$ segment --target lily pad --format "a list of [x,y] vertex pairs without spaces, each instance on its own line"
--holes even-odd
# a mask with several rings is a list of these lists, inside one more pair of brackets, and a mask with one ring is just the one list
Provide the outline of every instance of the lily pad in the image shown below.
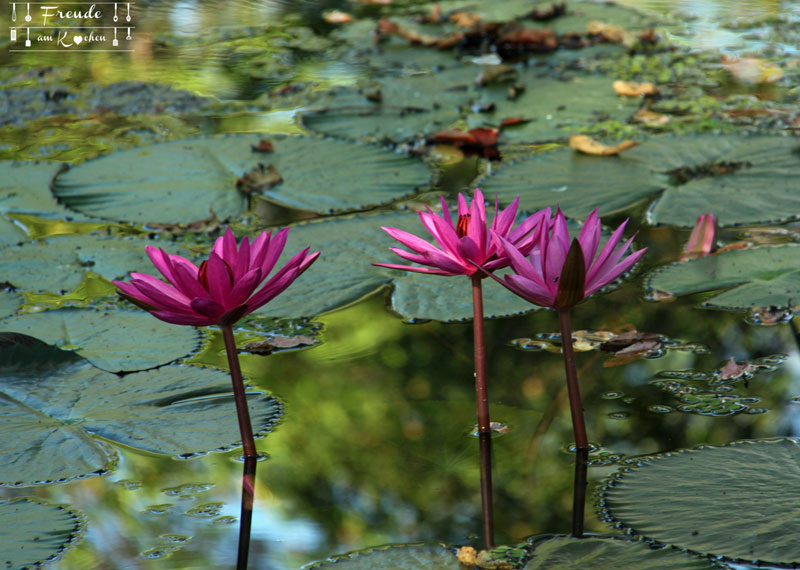
[[[391,308],[406,319],[449,321],[471,319],[473,314],[470,281],[469,277],[427,275],[373,266],[372,263],[399,263],[403,261],[388,249],[399,244],[382,230],[380,226],[393,227],[421,235],[426,233],[417,214],[393,212],[374,215],[350,216],[296,225],[291,230],[286,248],[288,253],[307,246],[324,252],[313,266],[292,284],[291,288],[256,312],[273,316],[294,317],[318,315],[349,304],[392,284]],[[486,316],[500,316],[531,311],[536,307],[514,295],[494,282],[486,280],[484,298]]]
[[0,249],[0,273],[16,287],[29,291],[45,290],[55,292],[71,290],[80,285],[90,270],[110,280],[124,278],[129,271],[134,271],[153,274],[157,273],[144,251],[145,244],[164,248],[169,253],[191,258],[191,252],[171,243],[130,238],[102,237],[95,235],[79,235],[74,236],[60,236]]
[[38,567],[48,561],[56,560],[66,551],[73,547],[82,540],[85,527],[83,516],[76,510],[29,497],[21,497],[7,500],[0,500],[0,557],[6,568],[29,568]]
[[730,289],[703,301],[703,307],[744,310],[756,307],[785,306],[796,304],[800,298],[800,247],[788,244],[730,251],[664,267],[654,272],[647,278],[646,287],[649,291],[667,293],[673,296],[724,289]]
[[[380,148],[327,139],[265,135],[231,135],[162,143],[118,152],[87,162],[59,175],[54,181],[53,192],[68,207],[90,215],[112,220],[123,220],[141,223],[186,223],[206,219],[212,210],[220,220],[237,216],[248,206],[245,191],[261,195],[282,206],[322,213],[361,209],[385,203],[416,191],[416,187],[429,181],[431,173],[420,161]],[[262,151],[257,150],[263,139],[270,142]]]
[[611,568],[635,568],[639,570],[678,570],[720,567],[706,560],[670,548],[654,549],[647,542],[610,538],[588,537],[581,538],[557,536],[536,546],[531,560],[524,566],[524,570],[569,570],[578,568],[604,570]]
[[[669,177],[674,178],[649,211],[648,218],[651,223],[692,227],[700,213],[713,212],[721,224],[728,225],[787,220],[800,218],[800,194],[796,190],[794,181],[800,176],[800,142],[792,137],[768,136],[701,136],[654,139],[626,153],[629,158],[642,161],[661,173],[677,172]],[[686,182],[676,184],[675,178],[679,178],[685,176]]]
[[56,201],[50,190],[50,182],[61,167],[61,163],[51,162],[17,162],[1,161],[0,167],[0,212],[8,212],[34,214],[45,217],[55,217],[83,220],[86,218],[67,209]]
[[507,203],[519,193],[522,208],[530,210],[559,202],[566,211],[578,217],[585,217],[599,203],[602,214],[623,210],[664,190],[649,210],[648,219],[651,223],[692,227],[700,213],[714,213],[721,224],[730,225],[800,218],[800,197],[790,184],[800,173],[800,158],[796,151],[798,143],[791,137],[745,136],[707,136],[664,137],[652,139],[617,156],[605,157],[583,155],[568,149],[560,149],[535,156],[529,160],[505,166],[480,184],[488,194],[498,192],[501,202]]
[[800,562],[800,546],[796,539],[800,526],[800,503],[797,498],[800,491],[800,445],[796,439],[742,440],[720,447],[707,446],[641,458],[638,465],[626,469],[608,482],[602,493],[602,507],[608,521],[621,528],[652,540],[712,556],[767,565],[776,564],[794,565]]
[[37,338],[64,350],[72,350],[99,368],[112,372],[146,370],[174,361],[198,349],[200,338],[199,331],[190,327],[180,327],[162,322],[144,311],[113,310],[103,311],[76,309],[62,309],[53,311],[26,314],[0,322],[0,331],[19,333]]
[[304,569],[324,568],[333,566],[346,570],[427,570],[432,569],[451,570],[463,570],[454,553],[442,545],[417,545],[391,545],[369,549],[340,556],[334,557],[328,560],[305,566]]
[[624,210],[656,193],[659,187],[646,164],[627,159],[626,155],[605,157],[582,154],[569,149],[559,149],[536,155],[527,160],[505,165],[479,183],[481,188],[487,195],[497,194],[501,203],[509,203],[520,194],[520,206],[523,210],[532,211],[557,204],[570,216],[586,218],[595,207],[599,207],[599,213],[603,215]]
[[9,291],[0,291],[0,319],[2,319],[15,314],[22,304],[22,299],[16,294]]
[[[221,370],[176,365],[120,376],[99,370],[84,360],[47,358],[48,351],[58,353],[56,349],[35,347],[36,360],[19,358],[0,364],[0,427],[7,436],[0,444],[0,482],[15,486],[67,481],[74,478],[103,474],[115,468],[117,456],[108,441],[144,451],[187,458],[215,450],[226,450],[238,445],[239,435],[229,377]],[[260,392],[251,392],[249,396],[249,406],[255,431],[262,435],[271,430],[281,413],[281,406],[277,400]]]

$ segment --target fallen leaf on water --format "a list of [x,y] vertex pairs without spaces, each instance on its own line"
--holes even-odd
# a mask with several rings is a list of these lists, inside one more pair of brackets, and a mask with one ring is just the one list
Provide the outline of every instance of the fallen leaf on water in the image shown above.
[[589,21],[587,24],[587,35],[600,36],[608,42],[621,44],[625,42],[627,38],[627,33],[623,28],[597,21]]
[[723,55],[721,59],[722,66],[732,74],[737,79],[746,83],[756,84],[771,83],[775,82],[783,78],[783,73],[780,67],[766,60],[754,57],[732,58],[728,58]]
[[403,27],[387,18],[382,18],[378,21],[377,30],[377,36],[396,35],[408,41],[413,44],[418,44],[429,47],[436,47],[440,49],[447,49],[452,47],[458,43],[464,36],[458,32],[446,36],[438,37],[423,33]]
[[250,171],[245,173],[238,179],[236,183],[239,190],[246,194],[267,190],[279,184],[283,181],[281,176],[272,164],[265,167],[262,163],[260,163]]
[[743,377],[748,373],[753,371],[755,368],[750,362],[746,360],[741,364],[737,363],[735,358],[731,357],[722,368],[718,371],[717,376],[720,380],[734,380]]
[[518,73],[515,67],[505,64],[501,64],[497,65],[486,66],[477,77],[475,83],[480,86],[485,86],[490,84],[516,80]]
[[499,50],[508,52],[511,46],[520,51],[531,52],[547,52],[554,51],[558,46],[558,42],[555,33],[550,29],[518,28],[505,33],[498,38],[497,42]]
[[525,124],[531,120],[518,117],[510,117],[503,120],[500,125],[501,130],[508,127]]
[[262,355],[267,355],[271,354],[277,350],[284,350],[293,348],[297,348],[316,345],[318,341],[315,338],[307,336],[299,336],[289,337],[277,336],[266,340],[245,343],[237,352],[241,352]]
[[641,109],[633,115],[633,119],[648,126],[660,126],[666,124],[671,120],[669,116],[653,112],[647,109]]
[[353,22],[353,17],[349,14],[345,12],[338,10],[332,10],[324,13],[323,18],[326,22],[333,24],[344,24]]
[[497,147],[497,141],[499,133],[499,129],[488,127],[479,127],[466,132],[460,129],[446,129],[435,134],[432,142],[438,144],[451,144],[456,147],[465,151],[465,155],[476,154],[485,158],[493,159],[499,157],[499,153]]
[[645,96],[654,96],[659,94],[659,90],[653,83],[647,82],[640,83],[618,80],[613,82],[613,87],[617,95],[632,97]]
[[570,147],[578,151],[588,154],[602,156],[616,155],[628,149],[640,144],[631,140],[625,140],[615,146],[608,146],[598,142],[586,135],[571,135],[569,141]]
[[458,547],[457,553],[457,557],[460,563],[470,568],[474,568],[502,570],[509,570],[513,569],[513,565],[504,560],[499,560],[493,559],[490,553],[484,550],[477,552],[474,547],[468,546]]
[[778,306],[772,305],[768,307],[761,307],[751,308],[748,312],[746,319],[749,324],[765,325],[769,326],[777,324],[790,322],[793,318],[794,314],[794,307],[790,306]]
[[480,15],[476,13],[471,13],[458,11],[451,14],[449,20],[454,23],[457,27],[470,28],[480,23],[481,19]]

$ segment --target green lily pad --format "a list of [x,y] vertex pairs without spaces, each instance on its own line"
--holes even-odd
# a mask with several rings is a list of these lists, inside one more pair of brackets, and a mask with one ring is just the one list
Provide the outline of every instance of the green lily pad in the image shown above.
[[194,351],[199,347],[200,335],[197,329],[190,327],[181,327],[162,322],[144,311],[113,310],[101,311],[78,309],[62,309],[50,311],[26,314],[0,322],[0,331],[19,333],[37,338],[64,350],[72,350],[99,368],[112,372],[146,370],[174,361]]
[[143,250],[146,244],[164,248],[169,253],[191,258],[191,253],[176,245],[159,241],[91,235],[71,236],[60,236],[0,249],[0,273],[16,287],[28,291],[50,291],[55,292],[71,290],[80,285],[90,270],[108,279],[123,279],[129,271],[158,274]]
[[647,290],[679,295],[724,289],[729,289],[702,302],[704,307],[745,310],[754,307],[785,306],[796,304],[800,298],[800,247],[793,245],[781,245],[729,251],[695,260],[664,267],[650,274],[646,281]]
[[[579,131],[600,120],[624,120],[638,108],[638,102],[616,96],[610,80],[600,77],[577,75],[567,80],[540,77],[541,71],[536,68],[518,67],[513,83],[521,83],[527,86],[525,94],[516,100],[508,101],[508,89],[512,82],[508,82],[481,87],[475,81],[486,67],[456,62],[446,69],[404,77],[391,77],[378,80],[360,88],[345,88],[332,91],[318,105],[327,105],[303,116],[304,125],[313,130],[340,137],[401,141],[421,137],[430,138],[439,131],[457,124],[458,119],[464,119],[468,128],[497,125],[506,118],[519,117],[528,121],[501,131],[500,142],[526,142],[531,143],[564,138],[572,132]],[[380,102],[369,102],[366,96],[374,97],[380,92]],[[495,109],[490,112],[477,112],[490,105]]]
[[16,294],[9,291],[0,291],[0,319],[2,319],[15,314],[22,304],[22,299]]
[[800,526],[800,503],[797,498],[800,491],[800,444],[794,439],[737,441],[722,447],[707,446],[641,458],[638,465],[627,468],[609,481],[602,492],[601,509],[610,523],[649,539],[712,556],[753,563],[794,565],[800,562],[800,546],[796,539]]
[[659,187],[652,179],[652,175],[646,165],[618,156],[605,157],[588,155],[568,149],[560,149],[540,154],[521,162],[507,164],[480,182],[481,189],[489,196],[497,194],[501,203],[509,203],[520,194],[520,206],[523,210],[532,211],[559,204],[567,215],[585,219],[595,207],[599,207],[599,214],[604,215],[623,210],[657,192]]
[[701,213],[714,213],[722,224],[729,225],[800,218],[800,197],[790,184],[800,173],[800,158],[795,151],[798,145],[791,137],[743,136],[708,136],[663,137],[652,139],[617,156],[590,156],[568,149],[560,149],[535,156],[529,160],[504,166],[481,182],[482,189],[489,194],[498,193],[501,201],[507,203],[520,193],[522,209],[531,210],[559,202],[566,212],[580,218],[587,216],[595,206],[600,205],[601,214],[624,210],[663,191],[649,210],[648,219],[651,223],[692,227]]
[[[285,292],[256,312],[273,316],[291,317],[312,316],[333,310],[354,302],[386,286],[394,285],[390,307],[405,319],[449,321],[471,319],[473,315],[470,278],[463,276],[426,275],[399,270],[372,266],[373,263],[404,263],[388,249],[399,244],[382,230],[380,226],[395,227],[422,236],[427,235],[417,214],[393,212],[373,215],[343,217],[297,225],[291,228],[285,252],[295,252],[305,247],[323,251],[321,257]],[[537,308],[488,279],[484,283],[484,309],[487,317],[522,313]]]
[[419,570],[442,569],[463,570],[454,553],[442,545],[427,545],[414,544],[410,545],[391,545],[365,550],[331,558],[325,561],[305,566],[304,569],[323,568],[333,566],[347,570]]
[[565,570],[578,568],[604,570],[612,568],[635,568],[639,570],[671,570],[696,569],[720,567],[706,560],[670,548],[654,549],[646,542],[612,538],[588,537],[580,538],[557,536],[536,546],[531,560],[524,566],[524,570]]
[[0,246],[13,245],[25,241],[28,237],[27,233],[18,226],[4,217],[0,216]]
[[65,506],[52,504],[32,497],[22,497],[0,501],[0,558],[6,568],[38,568],[46,562],[55,560],[82,540],[86,524],[82,515],[77,511]]
[[61,167],[61,163],[51,162],[17,162],[1,161],[0,166],[0,211],[7,212],[34,214],[45,217],[55,217],[83,220],[86,218],[69,210],[57,202],[50,190],[50,182]]
[[[53,192],[66,206],[81,212],[106,219],[131,221],[139,223],[186,223],[208,218],[212,210],[221,220],[237,216],[248,206],[244,190],[255,192],[282,206],[324,213],[347,210],[358,210],[388,202],[416,191],[416,187],[429,181],[432,173],[417,160],[375,147],[318,138],[265,135],[235,135],[167,142],[118,152],[87,162],[59,175],[54,181]],[[273,142],[274,152],[261,152],[254,150],[263,138]],[[247,184],[236,186],[244,177],[251,179]],[[265,170],[256,172],[261,164]]]
[[690,179],[683,184],[669,185],[650,209],[648,216],[650,223],[692,227],[701,213],[714,213],[720,224],[729,225],[796,219],[800,217],[800,195],[796,190],[794,182],[800,175],[800,143],[792,137],[766,136],[701,136],[656,139],[630,150],[630,158],[642,161],[662,173],[678,169]]
[[[84,360],[46,357],[48,352],[61,352],[51,348],[31,347],[29,358],[20,359],[19,350],[13,353],[15,360],[3,359],[0,364],[0,427],[7,436],[0,444],[0,482],[16,486],[68,481],[74,478],[103,474],[115,468],[117,456],[108,441],[144,451],[186,458],[216,450],[227,450],[238,445],[239,435],[229,376],[220,370],[187,366],[172,366],[120,376],[99,370]],[[281,406],[277,400],[260,392],[251,392],[249,396],[249,406],[255,431],[262,435],[271,430],[281,413]]]

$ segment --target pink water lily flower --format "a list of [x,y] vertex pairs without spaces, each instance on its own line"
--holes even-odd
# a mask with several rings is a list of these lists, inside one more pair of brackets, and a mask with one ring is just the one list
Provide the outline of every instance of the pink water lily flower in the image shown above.
[[478,265],[489,271],[507,266],[510,262],[499,240],[505,239],[525,255],[534,247],[533,230],[544,217],[543,212],[530,216],[517,227],[512,229],[517,214],[519,196],[505,210],[500,210],[497,204],[491,227],[487,228],[484,197],[480,189],[476,189],[472,203],[468,204],[464,196],[459,193],[457,215],[455,224],[445,199],[441,196],[442,214],[437,216],[428,206],[427,211],[418,212],[422,223],[435,240],[436,246],[414,234],[395,228],[381,227],[392,237],[408,248],[410,252],[398,247],[391,247],[392,251],[404,259],[422,266],[378,263],[373,265],[415,272],[442,275],[472,275],[479,271]]
[[628,270],[640,260],[647,248],[625,255],[632,242],[633,236],[618,247],[628,220],[624,221],[614,232],[603,248],[599,250],[601,230],[597,209],[593,211],[584,224],[579,235],[571,244],[565,217],[559,207],[553,220],[549,209],[543,210],[545,222],[534,232],[535,244],[527,258],[524,252],[501,236],[497,236],[510,260],[514,273],[505,275],[504,280],[496,279],[516,294],[537,305],[563,310],[568,309],[608,284]]
[[163,249],[146,246],[146,253],[168,283],[150,275],[131,272],[131,282],[113,281],[124,296],[163,321],[175,324],[200,326],[213,325],[229,325],[267,303],[283,291],[318,258],[319,252],[309,254],[309,248],[304,249],[293,257],[256,291],[273,269],[284,248],[289,230],[285,228],[275,234],[263,232],[251,244],[248,237],[244,237],[238,246],[233,233],[229,227],[225,234],[217,239],[207,260],[198,267],[183,257],[166,253]]

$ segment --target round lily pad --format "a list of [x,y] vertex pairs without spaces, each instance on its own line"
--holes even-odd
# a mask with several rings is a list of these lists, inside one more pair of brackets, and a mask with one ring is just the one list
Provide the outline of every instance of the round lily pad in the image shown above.
[[0,207],[0,211],[33,214],[45,217],[54,217],[84,220],[85,218],[67,209],[56,201],[50,190],[50,182],[63,164],[54,162],[18,162],[0,161]]
[[504,166],[480,183],[488,194],[498,192],[501,202],[508,203],[516,194],[521,194],[521,207],[529,211],[558,202],[569,214],[583,218],[598,204],[602,214],[626,209],[663,191],[649,210],[648,219],[651,223],[692,227],[701,213],[714,213],[720,223],[727,225],[795,219],[800,217],[800,194],[794,191],[792,182],[800,173],[800,157],[796,151],[799,145],[792,137],[760,136],[706,136],[657,137],[616,156],[590,156],[568,149],[560,149],[534,156],[529,160]]
[[328,560],[305,566],[304,569],[326,568],[334,566],[343,570],[427,570],[432,569],[451,570],[463,570],[454,553],[442,545],[418,545],[391,545],[369,549],[340,556],[334,557]]
[[265,135],[235,135],[167,142],[118,152],[87,162],[59,175],[54,181],[53,192],[68,207],[90,215],[112,220],[123,220],[141,223],[187,223],[208,218],[212,211],[220,220],[237,216],[247,207],[247,194],[257,194],[283,206],[322,213],[347,210],[357,210],[381,204],[415,192],[417,187],[430,181],[431,173],[420,161],[380,148],[335,140],[304,137]]
[[0,558],[6,568],[38,568],[46,562],[58,559],[61,555],[82,540],[86,525],[83,516],[77,511],[65,506],[52,504],[32,497],[21,497],[7,500],[0,500]]
[[796,439],[743,440],[719,447],[707,446],[641,458],[639,464],[624,470],[609,481],[602,492],[601,507],[608,521],[621,528],[652,540],[712,556],[753,563],[795,565],[800,563],[800,546],[796,539],[800,526],[800,444]]
[[[74,478],[103,474],[115,468],[117,456],[107,441],[145,451],[187,458],[214,450],[226,450],[238,445],[239,434],[229,376],[220,370],[176,365],[120,376],[99,370],[84,360],[47,358],[48,351],[60,352],[50,348],[35,347],[38,360],[16,358],[0,365],[0,428],[7,436],[0,443],[0,484],[17,486],[67,481]],[[262,435],[271,430],[282,412],[278,400],[259,392],[251,392],[248,399],[254,430]]]
[[698,557],[669,548],[653,549],[651,545],[645,542],[612,538],[587,537],[581,538],[557,536],[538,545],[535,550],[532,559],[524,566],[524,570],[569,570],[577,568],[603,570],[614,568],[634,568],[638,570],[673,570],[706,569],[719,566]]
[[20,296],[9,291],[0,291],[0,319],[2,319],[15,314],[22,304],[22,300]]
[[[405,319],[449,321],[471,319],[473,314],[470,278],[465,276],[449,276],[427,275],[376,266],[372,263],[402,263],[401,259],[388,248],[400,245],[383,230],[381,226],[398,228],[425,237],[427,233],[416,213],[393,212],[374,215],[350,216],[296,225],[291,229],[285,251],[292,252],[307,247],[324,252],[314,265],[292,284],[289,289],[257,312],[273,316],[296,317],[318,315],[354,302],[384,287],[392,285],[391,308]],[[484,283],[484,308],[486,316],[499,316],[517,314],[538,308],[511,293],[498,284],[486,279]]]
[[72,350],[99,368],[112,372],[145,370],[175,361],[199,348],[200,335],[197,329],[189,327],[180,327],[160,321],[144,311],[114,310],[100,311],[85,309],[62,309],[12,317],[0,323],[0,331],[19,333],[34,337],[65,350]]
[[679,295],[725,289],[729,290],[717,294],[704,301],[704,307],[744,310],[755,307],[785,306],[796,304],[800,298],[800,247],[793,245],[781,245],[729,251],[695,260],[663,267],[649,275],[646,281],[646,288],[651,291]]
[[67,291],[75,288],[82,282],[88,271],[93,271],[108,279],[122,279],[131,271],[158,274],[143,250],[146,244],[164,248],[169,253],[191,258],[191,252],[171,243],[148,240],[90,235],[70,236],[60,236],[14,246],[0,248],[0,274],[16,287],[29,291]]

